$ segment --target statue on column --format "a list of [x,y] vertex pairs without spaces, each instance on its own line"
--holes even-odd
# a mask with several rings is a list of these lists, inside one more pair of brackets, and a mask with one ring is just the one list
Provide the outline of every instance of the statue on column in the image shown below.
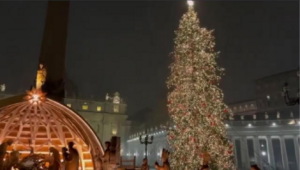
[[117,92],[116,92],[113,98],[113,103],[119,104],[120,102],[120,94]]
[[163,148],[161,157],[163,165],[161,166],[159,166],[158,162],[155,162],[155,166],[156,170],[170,170],[170,165],[168,159],[170,153],[168,152],[169,151],[164,149]]
[[0,85],[0,90],[1,92],[5,92],[6,88],[5,84],[1,84],[3,85]]
[[40,67],[38,71],[37,70],[36,85],[36,89],[41,89],[43,84],[45,83],[46,79],[47,72],[45,66],[44,68],[43,64],[40,64],[39,67]]
[[108,93],[106,93],[106,97],[105,98],[107,102],[110,98],[110,95],[109,97]]

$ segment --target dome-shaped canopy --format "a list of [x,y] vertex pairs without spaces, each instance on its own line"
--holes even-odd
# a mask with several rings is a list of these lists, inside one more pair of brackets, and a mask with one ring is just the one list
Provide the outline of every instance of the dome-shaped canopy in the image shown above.
[[72,141],[75,143],[75,147],[79,152],[83,169],[95,169],[95,163],[93,157],[96,153],[103,155],[103,148],[98,138],[92,129],[79,115],[69,108],[59,103],[47,98],[43,98],[43,95],[37,94],[29,93],[28,100],[24,100],[25,95],[22,95],[0,100],[0,143],[8,139],[13,139],[14,142],[11,149],[19,150],[23,155],[27,155],[29,149],[29,145],[31,145],[36,153],[48,154],[50,146],[54,147],[61,152],[61,148],[67,146],[68,142]]

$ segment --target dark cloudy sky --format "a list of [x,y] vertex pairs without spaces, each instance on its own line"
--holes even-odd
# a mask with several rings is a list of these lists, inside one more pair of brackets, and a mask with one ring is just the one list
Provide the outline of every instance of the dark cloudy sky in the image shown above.
[[[167,68],[171,61],[168,55],[173,49],[174,30],[178,27],[180,18],[187,9],[185,1],[150,1],[146,2],[128,1],[119,1],[80,2],[71,2],[67,51],[67,62],[66,67],[69,78],[75,82],[83,98],[89,98],[93,95],[96,99],[104,99],[105,93],[119,91],[122,97],[126,99],[131,114],[145,107],[154,107],[166,97],[165,79],[169,73]],[[226,75],[223,79],[221,86],[224,91],[226,102],[234,102],[254,98],[254,79],[297,68],[299,64],[299,3],[295,1],[264,1],[242,2],[196,1],[196,9],[202,26],[211,29],[215,29],[217,48],[222,53],[217,63],[226,69]],[[0,1],[0,83],[6,83],[8,92],[17,93],[21,92],[28,88],[35,77],[38,57],[39,55],[47,4],[46,2],[31,2],[21,1],[7,2]]]

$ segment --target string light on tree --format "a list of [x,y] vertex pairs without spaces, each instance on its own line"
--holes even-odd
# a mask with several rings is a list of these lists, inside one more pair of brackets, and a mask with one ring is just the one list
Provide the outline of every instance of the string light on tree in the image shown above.
[[174,52],[170,53],[174,60],[170,67],[171,73],[167,81],[167,85],[170,90],[168,97],[168,109],[170,116],[176,127],[170,130],[168,134],[168,140],[172,148],[173,152],[170,156],[171,166],[173,170],[189,170],[198,169],[204,164],[208,164],[210,169],[223,170],[235,169],[232,162],[233,146],[226,137],[226,126],[223,121],[227,116],[232,116],[232,112],[223,102],[223,95],[222,90],[218,88],[220,77],[223,73],[224,69],[217,67],[216,59],[219,53],[214,50],[215,44],[212,32],[200,27],[198,18],[196,13],[192,7],[195,3],[192,1],[187,1],[189,8],[187,13],[183,15],[178,29],[176,33]]

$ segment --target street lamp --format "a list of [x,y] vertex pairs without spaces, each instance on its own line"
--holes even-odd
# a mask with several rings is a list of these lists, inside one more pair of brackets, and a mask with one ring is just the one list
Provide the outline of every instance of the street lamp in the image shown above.
[[150,141],[148,140],[149,136],[147,134],[145,137],[143,142],[142,138],[142,134],[139,139],[141,144],[144,144],[145,146],[145,159],[147,159],[147,146],[148,144],[152,144],[153,142],[154,136],[152,136],[154,135],[150,136]]
[[[298,90],[297,97],[295,98],[290,98],[289,95],[289,89],[287,81],[284,85],[282,93],[283,98],[284,96],[285,101],[288,106],[292,106],[298,104],[299,106],[299,88]],[[300,76],[299,71],[299,67],[298,69],[297,74],[298,78]]]
[[289,87],[287,81],[284,85],[282,93],[283,98],[284,96],[285,102],[288,106],[292,106],[298,104],[299,106],[299,91],[298,89],[298,93],[296,98],[290,98],[289,93]]

